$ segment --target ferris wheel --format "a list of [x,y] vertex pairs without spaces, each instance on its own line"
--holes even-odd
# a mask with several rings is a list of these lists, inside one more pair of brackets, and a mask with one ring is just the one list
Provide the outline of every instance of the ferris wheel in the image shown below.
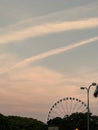
[[82,101],[76,98],[72,97],[68,97],[61,99],[54,103],[50,109],[48,115],[47,121],[50,121],[48,120],[53,119],[57,117],[63,118],[67,116],[69,116],[73,113],[77,113],[75,112],[81,113],[79,112],[86,113],[87,111],[87,105]]

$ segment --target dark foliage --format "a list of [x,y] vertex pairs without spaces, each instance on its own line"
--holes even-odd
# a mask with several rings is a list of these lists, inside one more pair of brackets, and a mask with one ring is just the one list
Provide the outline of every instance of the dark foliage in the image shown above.
[[[77,128],[80,130],[87,130],[87,113],[73,113],[72,115],[68,116],[67,116],[62,119],[58,117],[48,121],[48,123],[47,121],[48,126],[55,126],[59,127],[59,130],[75,130]],[[90,118],[90,130],[97,130],[98,126],[97,122],[98,124],[98,116],[92,116],[90,112],[90,116],[89,114]]]
[[0,115],[0,130],[10,130],[8,123],[8,119],[6,117],[1,114]]
[[1,114],[0,115],[0,130],[47,130],[47,125],[42,122],[35,119],[23,117],[13,116],[5,116]]

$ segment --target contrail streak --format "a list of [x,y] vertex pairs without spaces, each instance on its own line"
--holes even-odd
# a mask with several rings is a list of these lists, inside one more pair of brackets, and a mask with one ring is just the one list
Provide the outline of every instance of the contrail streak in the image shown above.
[[67,21],[57,22],[45,23],[41,25],[32,26],[28,27],[25,27],[21,29],[15,31],[15,29],[13,32],[13,30],[4,34],[3,33],[0,37],[0,44],[9,44],[10,42],[22,40],[27,39],[33,37],[43,36],[47,34],[55,33],[65,31],[76,30],[80,29],[84,29],[98,27],[98,18],[88,18],[90,19],[86,19],[74,21]]
[[22,67],[25,65],[30,63],[33,62],[46,58],[50,56],[59,54],[65,52],[66,52],[75,48],[85,45],[92,43],[98,40],[98,37],[94,37],[89,39],[76,43],[70,45],[55,49],[51,50],[47,52],[42,53],[32,57],[26,59],[18,63],[14,66],[12,67],[8,70],[6,72],[10,71],[17,68]]

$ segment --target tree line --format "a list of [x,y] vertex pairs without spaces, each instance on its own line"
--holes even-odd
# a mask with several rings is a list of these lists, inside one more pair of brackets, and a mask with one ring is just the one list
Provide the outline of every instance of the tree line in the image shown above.
[[[5,116],[2,114],[0,114],[0,130],[48,130],[48,127],[55,127],[55,126],[59,128],[59,130],[87,130],[87,113],[72,113],[70,116],[66,115],[65,114],[64,118],[57,117],[48,121],[47,123],[43,123],[43,122],[36,119],[24,117],[14,116]],[[93,116],[90,112],[90,130],[98,130],[98,116],[94,115]]]
[[[55,119],[50,120],[46,123],[48,123],[48,126],[53,127],[57,126],[59,129],[60,130],[87,130],[87,113],[74,113],[69,116],[67,114],[63,119],[59,117],[53,118]],[[98,130],[98,116],[94,115],[93,116],[90,112],[89,114],[90,118],[90,130]]]
[[47,130],[46,126],[47,128],[47,125],[46,124],[40,121],[39,121],[36,119],[29,118],[25,117],[13,116],[5,116],[1,114],[0,115],[0,130]]

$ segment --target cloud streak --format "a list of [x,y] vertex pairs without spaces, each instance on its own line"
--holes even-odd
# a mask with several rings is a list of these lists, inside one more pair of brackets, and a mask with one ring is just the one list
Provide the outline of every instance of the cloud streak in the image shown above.
[[47,52],[42,53],[32,57],[26,59],[18,63],[14,66],[12,67],[8,70],[6,72],[10,71],[17,68],[22,67],[25,65],[29,64],[29,63],[33,62],[46,58],[50,56],[56,55],[70,50],[74,49],[78,47],[92,43],[98,40],[98,37],[94,37],[89,39],[76,43],[70,45],[55,49],[51,50]]
[[16,31],[11,31],[7,33],[0,36],[0,44],[7,44],[12,42],[15,41],[23,40],[28,38],[42,36],[47,34],[60,32],[65,31],[75,30],[80,29],[84,29],[96,27],[98,26],[98,18],[91,18],[82,20],[78,21],[80,20],[76,21],[67,21],[59,22],[45,23],[41,25],[32,26],[30,27],[26,27]]

